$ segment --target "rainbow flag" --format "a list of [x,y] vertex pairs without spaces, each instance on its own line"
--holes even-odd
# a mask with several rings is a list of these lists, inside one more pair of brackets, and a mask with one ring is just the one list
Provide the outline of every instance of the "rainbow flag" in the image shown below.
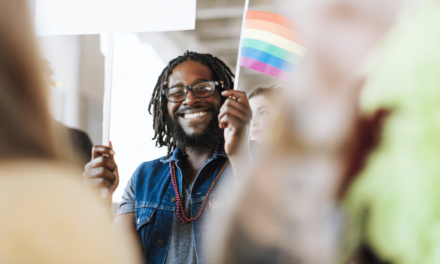
[[240,65],[283,80],[289,80],[297,68],[301,59],[305,55],[306,49],[295,31],[293,22],[287,18],[274,13],[255,11],[247,11],[244,33],[242,44]]

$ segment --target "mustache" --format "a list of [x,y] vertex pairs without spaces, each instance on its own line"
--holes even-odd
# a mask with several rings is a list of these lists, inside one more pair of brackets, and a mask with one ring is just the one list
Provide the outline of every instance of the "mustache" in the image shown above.
[[207,106],[203,107],[199,106],[194,106],[196,107],[185,107],[178,110],[173,114],[173,119],[175,119],[180,116],[183,116],[188,111],[194,110],[197,109],[206,109],[206,110],[214,112],[214,108],[211,106]]

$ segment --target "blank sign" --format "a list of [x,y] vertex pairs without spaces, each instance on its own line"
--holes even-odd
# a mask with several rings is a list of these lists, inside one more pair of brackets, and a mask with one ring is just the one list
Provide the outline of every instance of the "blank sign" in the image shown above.
[[79,35],[109,33],[128,33],[162,31],[191,30],[195,28],[196,0],[84,0],[37,0],[36,5],[36,32],[38,36],[59,35]]

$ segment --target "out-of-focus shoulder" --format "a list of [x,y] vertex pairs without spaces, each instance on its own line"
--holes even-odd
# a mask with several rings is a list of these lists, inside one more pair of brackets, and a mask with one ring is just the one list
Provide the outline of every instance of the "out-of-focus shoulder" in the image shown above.
[[124,238],[120,237],[111,227],[112,221],[110,213],[106,209],[102,201],[83,185],[81,179],[81,170],[64,163],[32,162],[20,162],[0,163],[0,210],[2,214],[0,221],[0,255],[5,263],[97,263],[133,263],[133,256]]

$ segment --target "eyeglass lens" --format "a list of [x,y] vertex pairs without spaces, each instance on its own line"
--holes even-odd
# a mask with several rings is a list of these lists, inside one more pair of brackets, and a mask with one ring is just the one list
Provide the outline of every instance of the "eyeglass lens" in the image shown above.
[[[202,83],[196,84],[192,86],[192,89],[195,95],[196,96],[201,98],[210,96],[214,91],[216,85],[212,82],[204,82]],[[167,90],[166,95],[168,100],[173,101],[179,101],[184,100],[186,96],[189,89],[188,89],[184,87],[173,87],[168,89]]]

